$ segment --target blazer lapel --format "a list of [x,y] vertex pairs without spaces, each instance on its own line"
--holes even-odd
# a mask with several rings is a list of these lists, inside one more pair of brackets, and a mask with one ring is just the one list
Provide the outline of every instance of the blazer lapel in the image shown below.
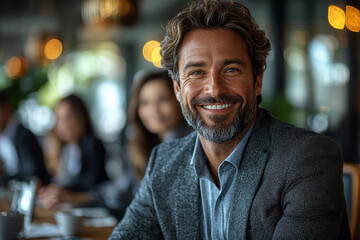
[[253,200],[260,183],[261,178],[266,164],[268,155],[267,150],[270,142],[269,135],[270,122],[265,120],[266,116],[259,108],[259,113],[255,123],[255,125],[244,152],[243,158],[240,163],[238,175],[236,181],[235,188],[229,219],[229,234],[228,239],[246,239],[246,232],[248,223],[248,219],[251,206]]
[[181,176],[178,176],[177,180],[179,181],[179,187],[175,203],[176,223],[177,234],[176,239],[182,239],[186,240],[191,239],[199,239],[199,235],[200,207],[200,196],[199,181],[196,175],[192,165],[190,165],[190,162],[192,151],[189,151],[189,156],[184,156],[190,160],[188,161],[184,161],[187,165],[183,168],[185,170]]
[[187,190],[185,194],[180,194],[180,191],[176,203],[176,208],[178,212],[176,220],[177,230],[177,234],[176,239],[182,239],[186,240],[191,239],[199,239],[199,228],[200,230],[199,221],[200,221],[199,214],[199,208],[200,200],[199,188],[198,184],[191,184]]

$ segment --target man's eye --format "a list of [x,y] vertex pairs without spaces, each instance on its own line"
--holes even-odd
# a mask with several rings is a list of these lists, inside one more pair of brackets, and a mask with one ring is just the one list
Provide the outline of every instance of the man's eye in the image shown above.
[[229,68],[225,71],[228,72],[238,72],[238,69],[234,68]]
[[197,70],[199,71],[194,71],[189,74],[191,75],[199,75],[203,73],[203,71]]

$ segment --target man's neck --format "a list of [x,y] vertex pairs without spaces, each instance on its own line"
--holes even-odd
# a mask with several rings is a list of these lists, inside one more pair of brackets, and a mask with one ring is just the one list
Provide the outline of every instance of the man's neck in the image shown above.
[[217,186],[219,187],[218,169],[221,163],[231,154],[247,132],[250,128],[255,120],[257,112],[257,108],[255,108],[254,113],[250,121],[246,127],[237,135],[233,138],[226,142],[222,143],[216,143],[205,139],[203,136],[199,135],[199,139],[205,154],[207,156],[209,163],[208,167],[213,178]]

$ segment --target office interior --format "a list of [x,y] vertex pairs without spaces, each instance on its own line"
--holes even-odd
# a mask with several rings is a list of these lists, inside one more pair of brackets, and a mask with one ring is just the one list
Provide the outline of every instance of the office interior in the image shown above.
[[[55,124],[54,106],[60,98],[74,92],[80,95],[88,105],[96,132],[111,153],[109,162],[114,162],[122,154],[118,144],[126,137],[126,116],[128,99],[134,82],[144,71],[161,69],[160,43],[164,35],[164,28],[169,20],[179,11],[188,6],[191,1],[180,0],[10,0],[0,2],[0,89],[6,89],[11,92],[11,100],[21,121],[41,139]],[[268,65],[263,78],[263,107],[270,109],[273,115],[286,122],[327,135],[342,147],[344,162],[359,163],[360,159],[360,32],[360,0],[242,0],[260,26],[266,33],[272,44],[272,49],[267,61]],[[330,14],[341,18],[333,20],[329,19]],[[334,21],[341,21],[334,27]],[[354,24],[349,23],[351,19],[355,20]]]

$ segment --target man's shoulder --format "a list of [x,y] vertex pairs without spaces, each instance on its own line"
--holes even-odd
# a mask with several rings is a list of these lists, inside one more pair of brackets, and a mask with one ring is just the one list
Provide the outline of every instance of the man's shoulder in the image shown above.
[[318,133],[306,128],[296,126],[282,121],[271,115],[271,113],[265,109],[261,109],[262,115],[262,121],[270,122],[268,126],[270,135],[273,141],[285,141],[290,144],[291,143],[301,142],[307,139],[312,138],[319,138],[327,142],[331,142],[335,143],[333,140],[322,134]]
[[265,141],[260,139],[264,137],[268,138],[268,140],[264,140],[269,144],[267,150],[273,153],[273,154],[278,153],[282,156],[294,156],[299,154],[299,152],[303,152],[305,151],[309,153],[319,152],[319,149],[323,149],[324,151],[331,152],[337,155],[341,155],[341,149],[339,145],[333,140],[326,136],[320,133],[315,132],[308,129],[295,126],[284,122],[274,117],[266,110],[262,110],[262,115],[261,120],[266,127],[259,125],[260,130],[257,130],[257,134],[258,133],[264,134],[259,136],[254,136],[255,140],[263,141]]
[[158,145],[158,151],[165,154],[168,152],[171,154],[174,154],[189,150],[193,150],[196,138],[196,132],[192,132],[186,136],[181,138],[174,139],[170,141],[162,143]]
[[162,143],[155,147],[150,158],[150,162],[151,168],[157,172],[168,173],[182,169],[187,168],[190,164],[191,158],[193,151],[196,139],[196,132],[194,132],[182,138],[175,139],[171,141]]

